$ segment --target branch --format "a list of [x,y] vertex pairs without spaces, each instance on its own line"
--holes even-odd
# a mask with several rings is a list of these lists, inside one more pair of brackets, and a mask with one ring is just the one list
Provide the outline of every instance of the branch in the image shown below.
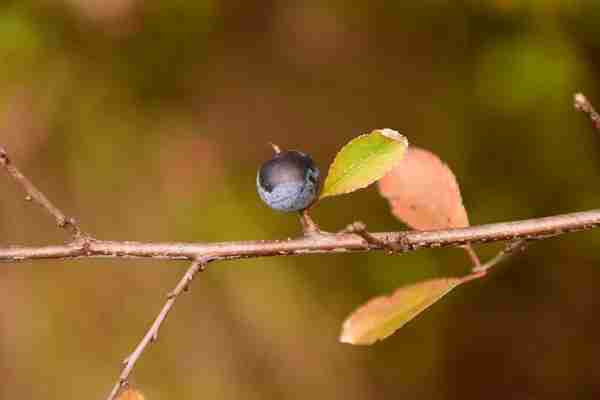
[[432,231],[409,231],[370,233],[377,241],[371,244],[356,234],[321,234],[305,236],[290,240],[274,240],[240,241],[208,243],[185,243],[171,242],[165,243],[133,242],[124,242],[93,240],[86,243],[76,241],[69,244],[37,247],[16,247],[0,248],[0,262],[15,262],[42,259],[115,258],[138,258],[184,260],[192,261],[199,257],[206,257],[216,260],[279,256],[383,250],[387,250],[393,246],[400,246],[400,252],[407,252],[427,248],[459,246],[468,244],[519,240],[517,239],[539,240],[571,232],[587,230],[600,226],[600,209],[511,222],[495,223],[464,228]]
[[190,283],[198,272],[203,271],[210,259],[202,258],[193,262],[176,286],[173,291],[168,294],[166,302],[151,326],[133,352],[123,361],[124,367],[107,400],[114,400],[121,390],[128,385],[129,376],[138,359],[149,344],[155,342],[158,338],[159,329],[165,320],[169,312],[173,306],[177,298],[182,292],[187,290]]
[[56,221],[58,227],[68,230],[75,239],[80,238],[84,236],[75,219],[66,217],[41,191],[36,188],[28,178],[24,176],[12,162],[5,149],[0,146],[0,165],[5,168],[8,173],[24,190],[27,193],[26,200],[35,202],[48,212]]

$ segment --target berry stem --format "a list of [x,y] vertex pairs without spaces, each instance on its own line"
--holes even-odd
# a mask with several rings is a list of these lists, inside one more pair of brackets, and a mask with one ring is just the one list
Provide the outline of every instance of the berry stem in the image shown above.
[[321,231],[318,225],[317,225],[309,214],[308,209],[300,211],[300,220],[304,234],[305,236],[309,236],[317,234],[320,234]]

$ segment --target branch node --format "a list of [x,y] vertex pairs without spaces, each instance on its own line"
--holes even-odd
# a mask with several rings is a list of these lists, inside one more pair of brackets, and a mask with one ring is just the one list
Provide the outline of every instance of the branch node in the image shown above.
[[400,232],[399,233],[399,238],[394,244],[400,248],[399,251],[404,252],[410,251],[414,249],[414,245],[413,247],[408,239],[408,231],[402,231]]
[[74,235],[74,239],[72,243],[75,247],[80,247],[80,251],[82,255],[88,256],[92,256],[92,244],[95,240],[90,236],[78,230]]
[[[344,230],[339,233],[346,233],[355,234],[359,236],[364,239],[367,243],[386,250],[386,254],[391,255],[395,253],[402,252],[404,248],[404,244],[390,241],[381,240],[373,235],[367,231],[366,224],[360,221],[356,221],[348,225]],[[403,235],[400,240],[402,241]]]
[[10,164],[11,162],[6,151],[3,147],[0,147],[0,163],[5,166],[11,165]]

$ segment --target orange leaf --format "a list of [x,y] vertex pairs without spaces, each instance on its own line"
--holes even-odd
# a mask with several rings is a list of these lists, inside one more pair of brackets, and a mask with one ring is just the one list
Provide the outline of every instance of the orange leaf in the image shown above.
[[130,386],[129,386],[122,391],[117,398],[117,400],[145,400],[145,398],[142,393],[138,390]]
[[450,228],[456,228],[469,226],[468,216],[462,202],[459,186],[454,175],[448,166],[441,161],[436,155],[428,151],[411,145],[402,160],[378,182],[379,190],[382,196],[388,199],[393,214],[408,225],[417,230],[432,230]]
[[444,278],[434,279],[399,288],[391,296],[382,296],[372,299],[352,313],[346,320],[343,325],[340,341],[346,343],[357,345],[369,345],[389,336],[429,307],[457,286],[471,278],[469,276],[465,278]]

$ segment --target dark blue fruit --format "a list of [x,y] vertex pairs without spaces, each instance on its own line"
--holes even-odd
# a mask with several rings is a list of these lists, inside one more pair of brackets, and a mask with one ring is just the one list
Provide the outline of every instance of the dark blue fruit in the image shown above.
[[311,158],[304,153],[296,151],[285,151],[277,154],[270,160],[264,163],[259,170],[257,176],[257,188],[259,196],[268,206],[276,210],[286,212],[299,211],[306,208],[316,200],[320,184],[320,171]]

